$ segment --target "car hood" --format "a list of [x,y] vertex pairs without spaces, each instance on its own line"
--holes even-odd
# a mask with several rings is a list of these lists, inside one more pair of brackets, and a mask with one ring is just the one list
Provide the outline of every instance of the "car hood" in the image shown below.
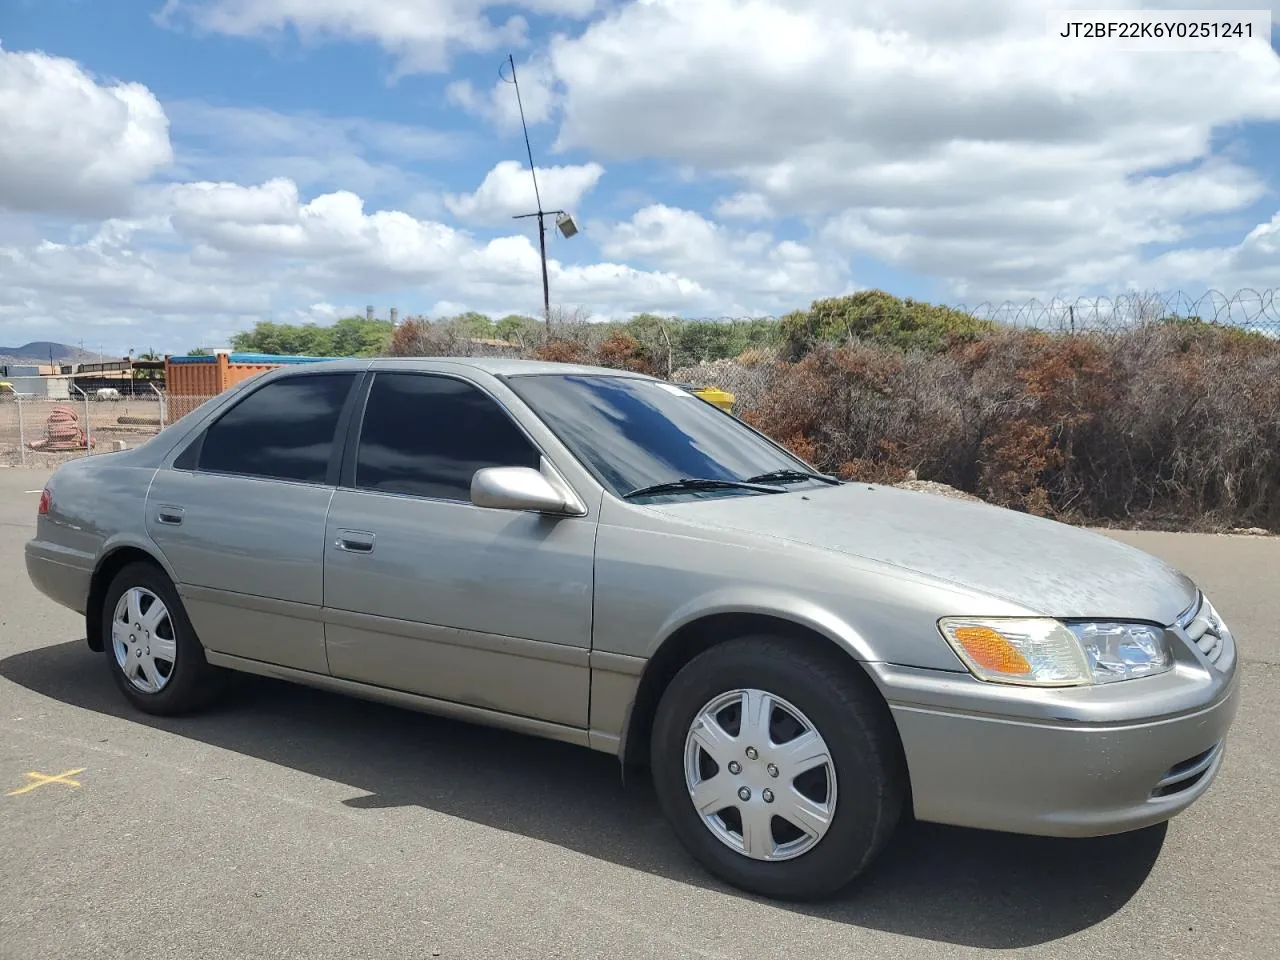
[[1191,579],[1157,558],[1101,534],[987,504],[883,486],[849,483],[842,486],[791,491],[784,495],[737,496],[664,504],[654,508],[699,525],[788,540],[883,564],[888,564],[1000,598],[1053,617],[1135,619],[1171,624],[1198,596]]

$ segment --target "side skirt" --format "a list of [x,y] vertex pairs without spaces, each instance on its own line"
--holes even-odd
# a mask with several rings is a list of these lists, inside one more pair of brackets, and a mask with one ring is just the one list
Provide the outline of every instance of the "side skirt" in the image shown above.
[[601,750],[597,737],[595,743],[587,730],[580,729],[372,685],[323,675],[206,650],[206,658],[212,666],[294,682],[319,689],[417,711],[451,718]]

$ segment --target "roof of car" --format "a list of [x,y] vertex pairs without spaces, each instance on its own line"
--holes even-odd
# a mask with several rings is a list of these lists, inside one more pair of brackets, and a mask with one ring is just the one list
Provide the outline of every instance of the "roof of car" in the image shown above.
[[426,357],[392,358],[381,357],[370,360],[345,359],[317,360],[314,366],[369,369],[440,370],[452,367],[466,367],[496,376],[545,375],[605,375],[654,379],[639,373],[597,366],[521,359],[476,357]]
[[577,375],[594,374],[632,376],[644,376],[621,370],[591,365],[507,358],[465,357],[427,357],[423,358],[380,358],[375,362],[374,367],[423,366],[438,363],[468,366],[496,376],[508,376],[546,374],[566,374]]

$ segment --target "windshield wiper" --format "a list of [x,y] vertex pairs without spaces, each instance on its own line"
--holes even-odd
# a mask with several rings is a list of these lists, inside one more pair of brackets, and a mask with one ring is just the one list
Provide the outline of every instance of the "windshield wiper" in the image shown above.
[[766,493],[781,493],[786,492],[775,486],[769,486],[753,481],[741,481],[705,478],[684,478],[635,489],[623,495],[623,500],[641,496],[686,490],[719,489],[743,489]]
[[747,483],[774,483],[795,482],[803,480],[814,480],[833,485],[842,485],[842,481],[834,477],[801,470],[784,468],[748,478]]

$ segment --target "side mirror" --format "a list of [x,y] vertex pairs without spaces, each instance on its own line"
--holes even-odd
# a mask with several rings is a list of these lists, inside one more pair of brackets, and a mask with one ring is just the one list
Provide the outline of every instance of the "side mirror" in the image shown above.
[[573,505],[539,470],[526,467],[491,467],[478,470],[472,478],[470,497],[473,505],[489,508],[566,515],[574,512]]

